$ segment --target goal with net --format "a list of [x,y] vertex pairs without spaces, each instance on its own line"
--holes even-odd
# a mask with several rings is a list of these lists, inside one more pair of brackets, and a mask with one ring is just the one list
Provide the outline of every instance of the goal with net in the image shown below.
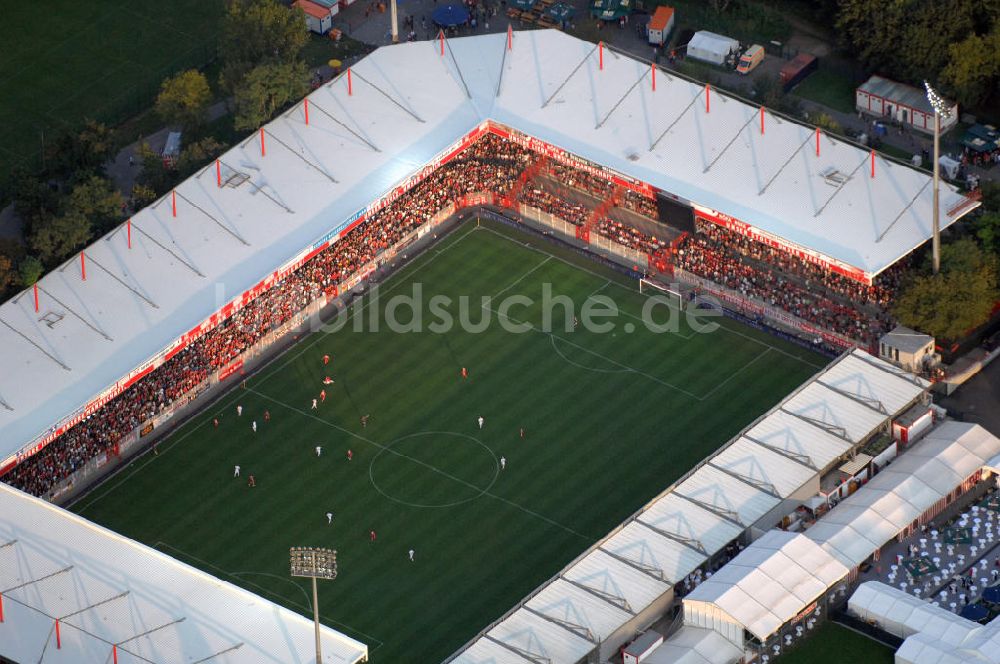
[[639,293],[650,296],[657,295],[664,297],[674,306],[678,309],[683,309],[684,295],[679,285],[675,284],[668,285],[652,280],[645,278],[639,278]]

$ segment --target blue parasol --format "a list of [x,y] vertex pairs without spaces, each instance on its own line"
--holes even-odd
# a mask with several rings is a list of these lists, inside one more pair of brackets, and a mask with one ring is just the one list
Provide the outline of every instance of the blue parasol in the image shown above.
[[987,609],[980,604],[971,604],[962,608],[960,615],[962,617],[975,622],[983,619],[987,617],[988,613]]
[[452,4],[439,7],[432,12],[432,19],[434,23],[442,27],[450,27],[464,25],[469,19],[469,13],[463,6],[456,4]]
[[982,595],[982,599],[988,602],[996,604],[996,603],[1000,603],[1000,586],[991,586],[984,589]]

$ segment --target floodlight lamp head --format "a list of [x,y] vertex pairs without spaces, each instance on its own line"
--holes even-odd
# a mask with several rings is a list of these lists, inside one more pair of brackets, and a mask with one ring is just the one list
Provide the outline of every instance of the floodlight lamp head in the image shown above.
[[926,91],[926,96],[930,104],[934,110],[939,116],[946,117],[950,116],[951,109],[947,101],[941,97],[935,89],[925,80],[924,83]]

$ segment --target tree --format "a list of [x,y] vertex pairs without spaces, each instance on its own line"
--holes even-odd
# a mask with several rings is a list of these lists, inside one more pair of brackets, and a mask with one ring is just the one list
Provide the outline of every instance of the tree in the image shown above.
[[990,34],[983,36],[973,34],[948,47],[948,62],[941,72],[941,81],[961,104],[974,106],[985,101],[1000,81],[1000,28],[995,28]]
[[65,134],[57,139],[47,152],[46,160],[51,173],[59,178],[70,179],[94,173],[101,173],[105,164],[113,155],[116,147],[113,133],[106,125],[91,120],[86,122],[80,131]]
[[52,217],[60,211],[61,199],[58,190],[43,179],[19,167],[12,175],[12,189],[15,193],[15,211],[25,224],[25,234],[30,234],[35,226]]
[[211,98],[211,93],[207,80],[203,74],[196,70],[187,70],[165,80],[162,84],[161,89],[155,103],[155,111],[168,125],[177,126],[186,130],[194,129],[203,123]]
[[986,321],[989,317],[1000,292],[998,288],[998,257],[983,251],[973,239],[965,238],[942,246],[940,274],[934,275],[926,268],[905,287],[897,300],[894,313],[902,324],[935,336],[939,339],[952,341],[957,340]]
[[153,150],[149,144],[144,142],[139,147],[137,151],[142,167],[137,177],[137,182],[152,191],[154,199],[169,191],[178,181],[175,171],[166,166],[160,154]]
[[809,121],[826,132],[843,135],[844,131],[840,123],[829,114],[822,112],[810,114]]
[[3,254],[0,254],[0,294],[4,293],[9,285],[13,283],[16,277],[13,261],[7,256]]
[[177,176],[181,179],[186,179],[207,163],[222,153],[226,146],[210,136],[197,141],[193,142],[184,147],[176,163]]
[[66,210],[70,213],[75,213],[89,219],[98,234],[102,234],[117,225],[123,216],[124,200],[121,194],[108,179],[93,175],[75,186],[69,196],[66,203]]
[[29,244],[45,264],[54,265],[60,262],[88,243],[93,236],[92,225],[87,217],[75,211],[70,211],[49,221],[36,230],[34,234],[29,240]]
[[991,210],[981,214],[976,222],[976,233],[977,237],[987,251],[991,251],[995,254],[1000,254],[1000,210]]
[[282,63],[262,65],[255,68],[248,73],[235,96],[235,126],[237,130],[253,129],[265,123],[273,117],[276,112],[287,104],[304,96],[308,90],[308,72],[304,63],[300,61],[289,63]]
[[300,8],[290,9],[272,0],[230,0],[223,22],[220,44],[220,56],[223,62],[221,77],[222,87],[232,94],[236,93],[245,75],[259,65],[270,63],[286,63],[294,61],[298,58],[309,37],[306,29],[304,17]]
[[44,272],[44,266],[35,256],[27,256],[20,262],[18,270],[21,285],[27,287],[36,283],[40,278]]
[[131,192],[132,205],[133,209],[139,209],[145,207],[155,201],[158,196],[156,191],[149,186],[137,182],[133,184]]

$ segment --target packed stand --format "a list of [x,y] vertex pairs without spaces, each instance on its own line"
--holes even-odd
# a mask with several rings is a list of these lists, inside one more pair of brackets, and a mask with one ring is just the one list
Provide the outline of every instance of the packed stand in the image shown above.
[[614,190],[614,184],[609,180],[589,173],[583,170],[567,165],[556,163],[552,163],[548,168],[549,175],[561,183],[587,192],[600,200],[604,200],[611,196]]
[[[891,317],[876,307],[861,308],[855,305],[868,290],[862,283],[854,290],[843,288],[842,277],[831,273],[817,274],[818,267],[763,245],[749,246],[752,242],[723,229],[702,224],[678,249],[675,259],[677,267],[783,310],[820,327],[871,345],[892,326]],[[826,289],[836,295],[822,292],[816,285],[826,286],[832,282],[839,287]],[[858,299],[853,301],[845,292],[853,292]]]
[[602,218],[597,222],[596,229],[599,234],[617,243],[650,255],[658,255],[669,247],[669,243],[664,240],[647,234],[631,226],[609,218]]
[[625,191],[619,202],[619,206],[637,214],[656,220],[659,218],[659,212],[655,200],[646,197],[632,190],[625,190]]

